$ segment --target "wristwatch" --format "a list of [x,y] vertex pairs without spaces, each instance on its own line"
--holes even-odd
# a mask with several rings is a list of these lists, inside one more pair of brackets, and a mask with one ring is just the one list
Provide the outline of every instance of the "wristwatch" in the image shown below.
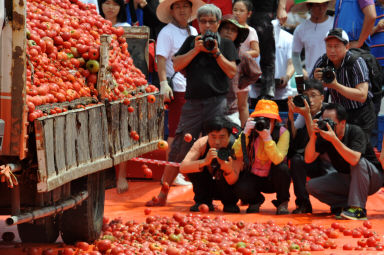
[[213,56],[216,60],[221,54],[221,52],[219,51],[215,51],[217,52],[213,53]]

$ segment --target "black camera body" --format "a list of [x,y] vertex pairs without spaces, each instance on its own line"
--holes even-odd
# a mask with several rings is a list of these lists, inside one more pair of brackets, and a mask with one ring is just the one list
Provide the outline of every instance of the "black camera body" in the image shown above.
[[336,123],[332,120],[327,118],[323,119],[321,119],[317,121],[317,124],[319,129],[324,131],[328,131],[327,124],[326,126],[327,122],[330,126],[332,130],[335,130]]
[[308,105],[310,105],[310,101],[308,96],[303,94],[300,94],[296,95],[293,99],[293,104],[294,102],[295,106],[300,107],[304,107],[305,105],[304,100],[307,101]]
[[208,30],[202,37],[204,47],[208,50],[211,51],[214,49],[215,45],[215,40],[217,40],[218,39],[216,33],[212,32],[213,31]]
[[265,129],[269,129],[270,127],[270,119],[265,117],[256,117],[254,118],[255,124],[255,129],[259,131],[261,131]]
[[325,66],[327,67],[322,68],[322,80],[326,83],[330,83],[335,79],[334,68],[330,66]]
[[[235,159],[234,152],[232,149],[226,148],[221,148],[217,150],[218,158],[222,160],[227,161],[229,157],[230,156]],[[217,159],[216,158],[212,160],[210,165],[213,170],[213,175],[214,179],[218,180],[221,179],[222,173],[222,171],[220,171],[220,165]]]

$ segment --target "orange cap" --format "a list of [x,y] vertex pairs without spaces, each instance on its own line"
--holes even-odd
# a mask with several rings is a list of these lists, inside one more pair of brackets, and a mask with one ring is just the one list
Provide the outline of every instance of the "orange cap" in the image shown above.
[[265,117],[275,119],[279,121],[280,122],[282,121],[279,115],[279,112],[277,104],[274,101],[270,100],[266,100],[262,99],[260,100],[259,100],[256,106],[254,112],[249,116],[252,117]]

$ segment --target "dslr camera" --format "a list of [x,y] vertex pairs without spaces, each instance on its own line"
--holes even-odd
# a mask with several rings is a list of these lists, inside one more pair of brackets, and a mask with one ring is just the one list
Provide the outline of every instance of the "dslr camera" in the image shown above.
[[270,119],[265,117],[256,117],[255,119],[254,117],[255,125],[255,129],[259,131],[261,131],[265,129],[269,129],[270,125]]
[[[221,148],[217,150],[218,158],[222,160],[227,161],[230,155],[233,158],[235,158],[233,150],[228,148]],[[220,172],[220,165],[217,159],[216,158],[211,161],[211,166],[213,170],[213,177],[218,180],[221,179],[222,174],[223,174],[221,170]]]
[[215,40],[217,40],[218,39],[216,33],[212,32],[213,31],[208,30],[202,37],[204,47],[208,50],[211,51],[214,49],[215,45]]
[[332,130],[335,130],[336,123],[332,120],[327,118],[323,119],[321,119],[317,121],[317,124],[319,129],[324,131],[328,131],[327,124],[326,126],[327,122],[330,126]]
[[308,96],[303,94],[300,94],[296,95],[293,99],[293,104],[294,102],[295,106],[300,107],[304,107],[305,105],[304,101],[307,101],[308,105],[310,105],[310,101]]
[[327,67],[322,68],[322,80],[326,83],[330,83],[335,79],[334,68],[329,66],[325,66]]

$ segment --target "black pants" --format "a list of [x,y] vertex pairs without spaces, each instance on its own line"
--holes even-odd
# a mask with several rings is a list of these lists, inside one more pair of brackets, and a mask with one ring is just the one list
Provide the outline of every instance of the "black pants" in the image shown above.
[[299,206],[303,205],[309,206],[310,204],[309,195],[306,189],[306,177],[314,178],[322,176],[327,174],[327,171],[322,167],[322,162],[318,157],[314,162],[309,164],[305,163],[303,154],[294,154],[290,160],[290,171],[293,183],[295,196],[296,196],[296,205]]
[[192,182],[194,194],[195,194],[194,199],[195,203],[204,203],[208,205],[212,203],[213,200],[220,200],[223,205],[233,205],[238,202],[238,198],[235,193],[232,186],[227,183],[225,179],[222,175],[219,179],[213,179],[212,176],[208,170],[204,169],[204,171],[198,173],[194,173],[188,174],[188,179]]
[[258,37],[259,41],[260,55],[260,67],[262,72],[262,76],[261,81],[262,87],[260,91],[260,96],[267,96],[274,97],[275,89],[274,72],[275,74],[275,47],[274,30],[271,21],[274,15],[273,13],[253,12],[251,16],[249,21],[249,25],[253,27],[257,32]]
[[367,104],[363,107],[355,110],[347,110],[347,123],[355,124],[356,125],[361,127],[365,134],[367,139],[367,142],[370,142],[371,136],[372,131],[375,129],[376,121],[377,116],[375,112],[375,107],[372,101],[373,100],[367,99],[368,100]]
[[282,163],[278,165],[271,165],[270,173],[268,177],[260,177],[255,175],[248,171],[242,172],[234,188],[236,193],[241,200],[246,203],[253,204],[263,203],[265,199],[261,192],[266,193],[276,193],[277,201],[273,203],[278,206],[283,202],[288,201],[290,196],[289,191],[290,183],[291,179],[288,167],[286,163]]

